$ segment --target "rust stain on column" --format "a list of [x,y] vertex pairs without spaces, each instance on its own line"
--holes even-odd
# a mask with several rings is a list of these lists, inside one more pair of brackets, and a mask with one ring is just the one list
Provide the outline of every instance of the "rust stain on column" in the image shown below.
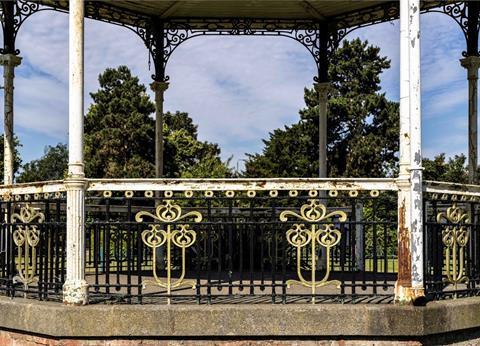
[[403,200],[401,205],[398,210],[399,213],[398,220],[398,280],[397,278],[398,285],[405,287],[411,287],[411,264],[410,241],[410,232],[406,224],[406,220],[405,216],[406,210],[405,205],[405,201]]

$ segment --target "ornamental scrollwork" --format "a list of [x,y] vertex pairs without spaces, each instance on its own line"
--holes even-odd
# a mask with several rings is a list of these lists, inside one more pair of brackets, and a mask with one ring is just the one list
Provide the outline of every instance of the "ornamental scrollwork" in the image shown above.
[[468,214],[454,203],[444,212],[437,213],[437,222],[445,224],[442,231],[442,243],[446,246],[445,255],[446,277],[445,281],[454,285],[456,290],[459,283],[467,283],[469,279],[465,274],[465,249],[469,241],[469,232],[467,226],[464,225],[470,222]]
[[[17,34],[25,20],[35,13],[46,10],[57,10],[61,11],[63,10],[55,5],[63,1],[58,1],[48,6],[44,6],[37,0],[12,0],[10,1],[3,1],[0,5],[0,11],[1,21],[4,37],[4,42],[10,40],[14,47]],[[4,48],[0,48],[0,54],[12,54],[16,55],[20,54],[20,51],[11,46],[12,51],[8,51],[4,44]]]
[[38,228],[38,224],[43,223],[45,215],[27,204],[21,208],[19,213],[12,214],[11,219],[11,224],[16,224],[13,234],[13,241],[17,248],[17,255],[16,266],[18,274],[13,278],[14,282],[19,282],[23,283],[25,290],[28,289],[28,286],[38,281],[36,274],[37,262],[37,256],[36,249],[40,240],[40,231]]
[[[331,257],[330,250],[341,241],[341,233],[334,225],[332,221],[335,217],[340,222],[344,222],[348,219],[346,213],[342,211],[327,212],[327,208],[318,199],[310,199],[307,204],[302,205],[299,213],[289,210],[283,211],[280,215],[281,222],[287,222],[291,217],[309,223],[296,223],[287,231],[286,236],[288,243],[297,249],[297,275],[300,280],[287,280],[287,287],[296,284],[311,288],[312,298],[312,302],[315,302],[315,296],[316,288],[328,285],[335,285],[338,289],[342,283],[337,280],[329,280]],[[317,244],[325,248],[326,252],[326,271],[323,277],[320,281],[316,281],[316,268]],[[302,249],[308,245],[310,245],[311,269],[311,280],[306,280],[302,274],[301,257]]]
[[[467,45],[467,51],[462,51],[462,56],[466,57],[470,55],[480,56],[480,52],[478,52],[478,35],[480,28],[480,21],[478,17],[478,10],[472,14],[477,17],[474,23],[470,23],[469,18],[469,12],[471,9],[466,1],[462,2],[452,2],[444,0],[442,6],[427,9],[426,12],[433,12],[446,14],[454,20],[458,24],[464,35]],[[473,46],[469,47],[472,44],[473,42]],[[475,3],[473,0],[471,3]]]
[[[165,200],[162,204],[158,205],[155,210],[155,214],[145,211],[141,211],[136,214],[135,219],[138,222],[144,222],[144,218],[147,217],[153,220],[141,234],[141,239],[146,246],[152,249],[153,265],[153,273],[154,281],[148,280],[144,281],[142,285],[152,284],[161,287],[166,288],[168,296],[173,288],[186,287],[195,288],[195,282],[191,280],[184,280],[186,269],[186,249],[193,245],[197,238],[197,234],[195,230],[191,229],[188,223],[177,224],[177,222],[190,220],[195,223],[202,222],[202,216],[200,212],[194,211],[183,213],[182,208],[171,200]],[[161,280],[157,274],[157,249],[162,246],[166,246],[166,267],[167,277],[166,281]],[[180,276],[177,280],[173,281],[171,275],[173,265],[172,246],[175,246],[181,249],[181,272]]]

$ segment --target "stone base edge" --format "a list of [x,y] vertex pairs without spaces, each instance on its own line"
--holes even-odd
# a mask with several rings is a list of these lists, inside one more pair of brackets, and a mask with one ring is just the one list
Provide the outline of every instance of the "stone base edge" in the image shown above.
[[238,339],[260,338],[265,339],[353,339],[376,339],[417,340],[423,337],[480,328],[480,298],[470,298],[430,303],[425,307],[385,305],[251,305],[105,305],[69,306],[58,303],[0,297],[0,330],[9,330],[59,338],[93,338],[97,339],[112,338],[208,339],[224,337]]

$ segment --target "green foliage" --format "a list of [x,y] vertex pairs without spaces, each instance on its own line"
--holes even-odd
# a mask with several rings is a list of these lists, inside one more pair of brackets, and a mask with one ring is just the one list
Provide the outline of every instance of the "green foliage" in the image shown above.
[[[18,149],[22,146],[19,141],[18,137],[14,136],[14,175],[18,172],[22,162],[20,156]],[[2,133],[0,136],[0,183],[3,184],[4,161],[4,136]]]
[[154,177],[154,138],[155,132],[154,121],[150,116],[156,108],[147,95],[145,86],[140,84],[138,78],[133,76],[127,66],[121,66],[117,69],[109,68],[99,76],[100,89],[96,92],[90,94],[93,100],[85,119],[85,169],[87,177],[110,178],[127,178]]
[[[380,49],[357,39],[352,41],[344,41],[343,45],[332,55],[329,70],[329,77],[333,87],[329,101],[328,132],[328,156],[329,176],[368,177],[378,177],[391,175],[396,166],[397,160],[399,128],[399,104],[386,99],[385,94],[380,93],[380,74],[390,67],[390,61],[379,55]],[[251,177],[313,177],[318,175],[318,98],[315,90],[305,89],[305,101],[307,107],[301,110],[299,122],[281,129],[274,130],[264,142],[265,146],[261,154],[249,155],[245,175]]]
[[423,177],[424,180],[431,180],[448,182],[459,183],[468,183],[468,171],[466,165],[466,159],[465,155],[461,154],[448,159],[447,161],[444,153],[435,156],[433,159],[423,159],[423,168],[424,166]]
[[165,171],[167,177],[200,178],[205,177],[214,178],[231,177],[231,171],[228,167],[229,161],[223,163],[220,158],[220,149],[217,144],[207,142],[198,140],[198,132],[197,127],[187,113],[180,112],[172,113],[169,112],[164,115],[165,157]]
[[63,179],[67,172],[68,166],[68,149],[66,144],[59,143],[55,146],[49,146],[45,147],[43,156],[39,159],[27,163],[22,167],[22,171],[17,180],[17,182],[22,183],[38,181],[57,180]]
[[[155,122],[151,115],[156,108],[146,93],[146,87],[139,83],[139,79],[131,74],[130,70],[125,65],[115,69],[109,68],[99,76],[100,88],[97,92],[91,94],[93,102],[85,118],[85,155],[86,175],[90,177],[113,178],[140,178],[153,177],[155,172]],[[164,114],[164,176],[169,177],[224,177],[231,174],[227,164],[221,161],[218,145],[198,140],[197,127],[187,113],[176,112]]]

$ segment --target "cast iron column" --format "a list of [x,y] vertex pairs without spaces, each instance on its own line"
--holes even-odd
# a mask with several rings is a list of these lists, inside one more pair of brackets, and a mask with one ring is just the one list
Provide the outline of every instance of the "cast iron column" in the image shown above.
[[155,177],[159,178],[163,177],[164,173],[164,154],[163,117],[163,112],[164,94],[168,87],[168,83],[166,82],[154,81],[150,86],[155,95]]
[[478,29],[479,20],[480,4],[476,1],[464,2],[468,12],[466,33],[467,49],[464,54],[466,57],[460,60],[461,65],[467,70],[469,89],[468,126],[468,159],[469,183],[477,183],[476,173],[478,164],[478,103],[478,71],[480,64],[480,59],[478,49],[478,45],[479,27]]
[[14,154],[15,150],[14,145],[14,71],[16,66],[20,65],[22,58],[13,54],[2,54],[0,57],[0,63],[4,68],[4,180],[3,178],[4,184],[9,185],[13,184],[14,174],[14,160],[15,162]]
[[318,148],[319,152],[319,178],[327,178],[327,131],[328,109],[328,96],[330,89],[330,82],[320,82],[315,84],[315,89],[318,94],[318,98],[319,106],[318,104],[319,120],[319,144]]
[[421,116],[420,73],[420,5],[419,0],[401,0],[400,5],[400,157],[400,170],[397,182],[399,187],[398,200],[398,277],[395,287],[395,301],[401,303],[422,303],[424,299],[423,252],[422,158],[421,153]]
[[330,88],[330,84],[328,80],[328,66],[329,62],[328,55],[328,43],[329,33],[328,26],[325,22],[320,24],[319,39],[319,67],[317,83],[315,83],[315,90],[317,91],[319,104],[318,106],[319,118],[319,142],[318,146],[319,160],[319,169],[318,173],[320,178],[326,178],[328,170],[327,166],[328,162],[327,155],[327,136],[328,128],[327,130],[328,110],[328,95]]
[[469,56],[460,60],[462,66],[467,70],[468,84],[469,88],[468,95],[468,161],[469,183],[474,184],[477,182],[476,173],[478,162],[478,123],[477,119],[478,115],[478,70],[480,66],[480,57],[476,56]]
[[3,36],[4,45],[0,59],[0,64],[4,66],[4,177],[3,182],[7,185],[13,184],[14,174],[14,130],[14,73],[15,67],[21,64],[21,58],[17,56],[18,52],[15,47],[15,3],[12,1],[2,1],[1,5],[3,13]]
[[156,22],[152,23],[152,39],[155,48],[152,52],[155,70],[155,75],[153,75],[154,82],[150,86],[155,95],[155,177],[160,178],[164,176],[164,150],[163,121],[163,112],[164,94],[168,87],[167,79],[165,76],[164,39],[164,24],[160,19],[156,19]]
[[84,106],[84,0],[70,0],[69,5],[69,155],[68,176],[65,182],[67,193],[67,250],[66,279],[63,289],[63,300],[65,304],[83,305],[88,303],[88,285],[85,279],[85,230],[85,191],[87,183],[84,174],[83,151],[83,128]]

